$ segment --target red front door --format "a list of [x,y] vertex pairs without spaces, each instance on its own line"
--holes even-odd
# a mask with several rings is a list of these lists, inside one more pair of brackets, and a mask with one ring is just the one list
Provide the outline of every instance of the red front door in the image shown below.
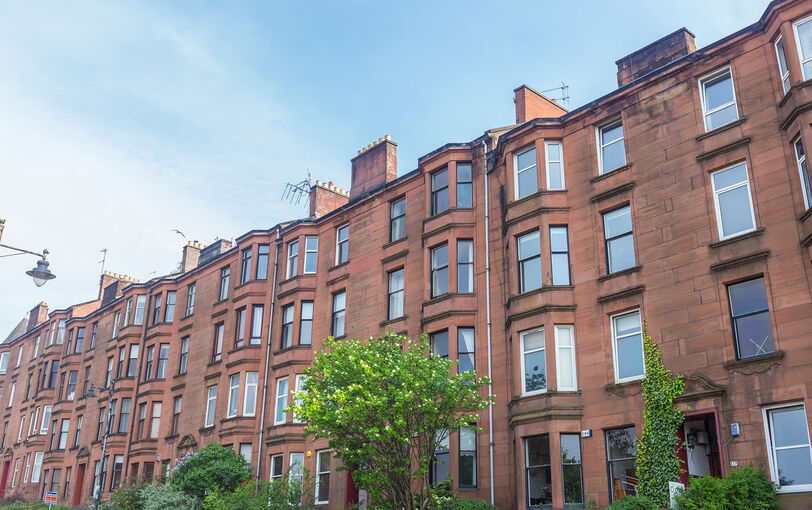
[[2,476],[0,479],[0,498],[4,497],[5,493],[6,486],[8,479],[8,474],[10,467],[10,461],[4,461],[3,464]]
[[79,464],[77,470],[76,479],[73,490],[72,506],[80,506],[84,480],[86,464]]

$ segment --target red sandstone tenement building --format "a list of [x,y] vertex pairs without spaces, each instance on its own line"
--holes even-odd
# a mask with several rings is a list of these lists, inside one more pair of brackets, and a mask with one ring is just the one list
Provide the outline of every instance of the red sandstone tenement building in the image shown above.
[[[805,155],[812,142],[812,1],[773,1],[758,22],[698,51],[688,30],[681,29],[617,61],[619,89],[569,113],[526,86],[516,89],[516,125],[489,130],[472,142],[447,144],[419,159],[417,169],[397,176],[395,143],[386,137],[359,152],[352,162],[352,185],[348,192],[318,182],[311,190],[311,216],[205,247],[193,243],[185,247],[181,272],[141,283],[112,273],[102,276],[98,299],[54,311],[40,303],[0,348],[2,453],[0,493],[35,498],[52,489],[71,505],[89,501],[96,485],[106,494],[126,477],[159,474],[185,452],[215,440],[244,454],[261,479],[274,478],[292,466],[304,466],[315,475],[317,503],[338,509],[358,496],[323,442],[302,439],[302,427],[284,409],[325,336],[367,337],[391,329],[411,335],[430,334],[435,351],[493,378],[497,404],[478,421],[482,431],[453,433],[432,472],[436,480],[449,476],[462,497],[492,498],[501,509],[577,506],[592,496],[602,505],[635,491],[633,438],[642,431],[642,320],[662,350],[667,367],[685,375],[684,475],[722,475],[747,462],[762,463],[779,484],[785,509],[812,506],[812,462],[807,405],[812,405],[812,199]],[[102,459],[103,420],[113,410],[106,458]]]

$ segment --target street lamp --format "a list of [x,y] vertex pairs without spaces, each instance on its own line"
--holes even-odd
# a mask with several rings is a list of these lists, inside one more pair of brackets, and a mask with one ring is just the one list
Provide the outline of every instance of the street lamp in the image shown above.
[[[104,461],[106,453],[106,448],[111,425],[110,420],[111,403],[113,399],[117,379],[113,378],[111,381],[110,391],[104,424],[104,432],[102,450],[100,462],[99,482],[106,481],[106,475]],[[98,510],[100,501],[101,494],[103,487],[103,482],[102,487],[94,486],[94,510]],[[86,397],[91,398],[96,397],[95,390],[105,391],[105,388],[101,388],[91,384],[86,393]]]
[[[11,246],[0,243],[0,247],[10,249],[19,252],[12,255],[29,254],[41,257],[41,260],[37,261],[37,266],[25,273],[31,277],[38,288],[42,286],[48,281],[56,277],[48,268],[49,263],[45,259],[49,252],[46,248],[40,253]],[[2,234],[5,223],[5,219],[0,219],[0,239],[2,238]],[[6,256],[13,256],[11,255],[3,255]]]

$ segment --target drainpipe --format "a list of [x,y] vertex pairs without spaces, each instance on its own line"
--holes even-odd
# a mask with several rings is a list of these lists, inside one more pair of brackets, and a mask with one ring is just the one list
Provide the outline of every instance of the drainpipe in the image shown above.
[[275,299],[278,265],[279,231],[279,227],[276,227],[276,234],[275,251],[274,262],[271,299],[270,304],[269,324],[268,333],[268,341],[266,346],[265,359],[265,368],[263,384],[261,412],[260,416],[259,431],[259,440],[257,456],[257,464],[256,479],[259,481],[261,470],[264,429],[265,413],[267,393],[268,378],[270,362],[270,354],[272,346],[272,327],[274,323]]
[[[487,143],[484,139],[482,142],[483,149],[485,210],[485,240],[486,248],[485,252],[486,302],[486,312],[487,352],[487,362],[488,376],[491,381],[488,387],[489,395],[493,392],[492,377],[491,329],[490,276],[489,241],[489,210],[487,147]],[[493,404],[489,403],[488,409],[489,443],[489,466],[490,488],[490,500],[491,504],[495,504],[494,490],[494,461],[493,418]]]

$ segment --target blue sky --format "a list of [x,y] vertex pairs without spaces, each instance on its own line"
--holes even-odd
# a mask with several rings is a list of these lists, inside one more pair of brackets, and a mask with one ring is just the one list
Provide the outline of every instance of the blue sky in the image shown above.
[[[41,299],[55,309],[96,297],[102,247],[108,249],[107,269],[145,279],[174,270],[185,242],[171,228],[206,243],[307,214],[305,209],[280,200],[284,182],[303,180],[309,168],[313,179],[328,180],[349,189],[349,161],[358,149],[389,133],[398,144],[400,174],[415,169],[418,157],[448,142],[469,141],[489,128],[513,123],[512,89],[524,82],[540,91],[567,83],[573,109],[616,88],[615,60],[684,25],[695,33],[699,48],[758,20],[768,2],[749,0],[682,1],[678,2],[546,2],[272,2],[0,2],[0,216],[8,219],[2,242],[39,250],[47,246],[56,279],[38,290],[24,273],[36,260],[25,257],[0,258],[0,339]],[[44,184],[35,192],[31,182]]]

